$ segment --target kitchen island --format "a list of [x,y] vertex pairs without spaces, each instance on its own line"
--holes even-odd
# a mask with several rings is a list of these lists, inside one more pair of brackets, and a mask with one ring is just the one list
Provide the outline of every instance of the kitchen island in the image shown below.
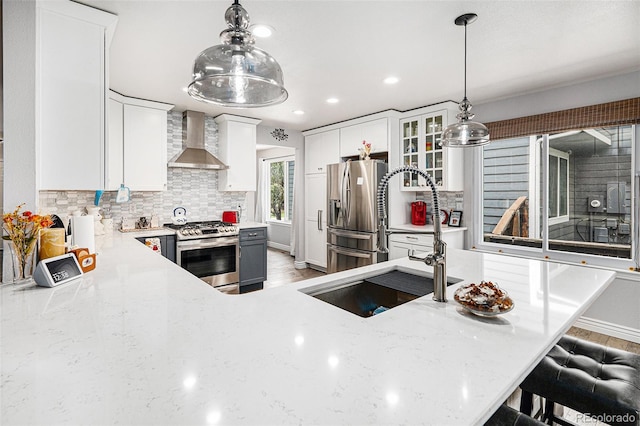
[[[448,250],[448,275],[464,280],[448,288],[450,303],[435,303],[429,294],[370,318],[361,318],[301,292],[397,269],[424,274],[432,269],[420,262],[401,259],[243,295],[223,295],[126,234],[117,234],[103,243],[96,269],[82,278],[54,288],[5,284],[0,287],[2,326],[2,371],[1,424],[225,424],[270,425],[293,424],[414,424],[461,425],[482,424],[508,396],[548,350],[614,279],[615,272],[469,251]],[[515,309],[496,318],[475,317],[452,301],[455,287],[483,279],[498,282],[514,299]]]

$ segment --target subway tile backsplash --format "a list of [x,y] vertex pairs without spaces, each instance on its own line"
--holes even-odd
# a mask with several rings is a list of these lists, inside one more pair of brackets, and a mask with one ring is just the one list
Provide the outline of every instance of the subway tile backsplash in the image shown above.
[[[105,191],[99,204],[103,216],[114,218],[115,225],[119,228],[122,218],[138,218],[142,216],[157,215],[161,224],[169,223],[175,207],[182,206],[187,210],[187,218],[191,221],[220,219],[224,210],[236,209],[238,205],[245,207],[246,192],[222,192],[217,190],[218,182],[218,171],[199,169],[167,168],[167,190],[160,192],[142,192],[132,191],[130,202],[119,204],[115,203],[116,191]],[[39,212],[59,215],[63,221],[75,211],[94,204],[95,191],[40,191],[39,196]],[[182,149],[182,112],[169,112],[167,131],[167,159],[170,159]],[[217,125],[212,117],[205,116],[205,143],[208,150],[216,156],[218,150]]]

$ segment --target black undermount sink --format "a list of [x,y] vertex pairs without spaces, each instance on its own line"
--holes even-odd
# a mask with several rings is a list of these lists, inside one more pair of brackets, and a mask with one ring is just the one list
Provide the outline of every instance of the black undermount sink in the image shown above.
[[[395,270],[390,272],[366,278],[366,279],[306,293],[320,300],[362,317],[370,317],[425,295],[433,292],[433,278],[417,275]],[[449,277],[447,281],[448,286],[463,280]]]

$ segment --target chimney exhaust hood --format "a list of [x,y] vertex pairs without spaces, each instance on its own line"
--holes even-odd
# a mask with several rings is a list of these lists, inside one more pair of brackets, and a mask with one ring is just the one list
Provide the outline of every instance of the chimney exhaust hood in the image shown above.
[[168,162],[168,167],[179,168],[190,168],[220,170],[225,170],[229,167],[206,150],[204,136],[205,132],[204,117],[204,113],[195,111],[184,111],[183,116],[183,149]]

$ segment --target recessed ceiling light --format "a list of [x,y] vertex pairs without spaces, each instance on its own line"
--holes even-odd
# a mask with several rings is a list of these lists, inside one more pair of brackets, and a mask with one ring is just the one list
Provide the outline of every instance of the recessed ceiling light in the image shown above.
[[265,38],[269,37],[273,34],[274,30],[273,27],[268,26],[268,25],[261,24],[257,24],[252,26],[251,26],[250,30],[253,35],[260,38]]
[[386,78],[382,81],[386,84],[388,84],[390,85],[398,83],[399,79],[399,78],[392,76],[390,76]]
[[295,110],[294,109],[293,114],[298,115],[304,115],[305,113],[304,111],[300,110]]
[[186,93],[187,91],[188,93],[188,87],[184,87],[183,86],[182,91]]
[[339,102],[340,101],[336,98],[328,98],[326,101],[327,103],[334,104]]

